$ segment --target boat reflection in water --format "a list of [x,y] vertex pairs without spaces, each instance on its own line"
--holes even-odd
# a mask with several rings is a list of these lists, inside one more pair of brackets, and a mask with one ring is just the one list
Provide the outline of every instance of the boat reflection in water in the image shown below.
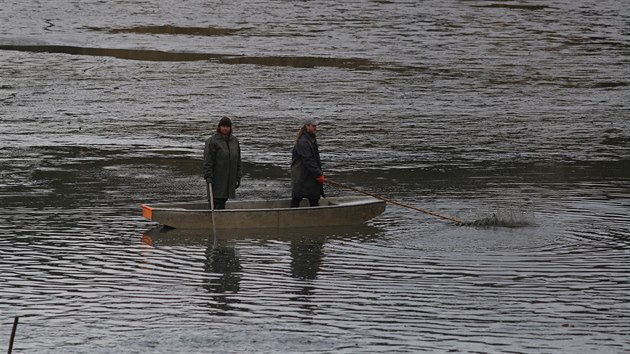
[[[325,253],[325,244],[330,241],[348,239],[364,241],[378,237],[381,233],[381,229],[367,225],[360,225],[311,228],[259,229],[223,229],[216,231],[175,229],[165,226],[160,226],[148,231],[143,235],[142,240],[145,244],[156,249],[178,247],[196,248],[205,246],[203,270],[210,276],[204,278],[202,286],[211,294],[214,301],[213,307],[219,310],[226,311],[232,309],[231,304],[239,303],[239,298],[227,295],[239,293],[241,285],[241,277],[243,273],[243,264],[252,264],[253,260],[242,260],[238,250],[238,244],[249,247],[254,243],[281,242],[289,245],[290,269],[290,278],[309,281],[316,279],[321,268]],[[306,282],[293,291],[297,297],[302,298],[309,295],[314,290],[310,282]]]

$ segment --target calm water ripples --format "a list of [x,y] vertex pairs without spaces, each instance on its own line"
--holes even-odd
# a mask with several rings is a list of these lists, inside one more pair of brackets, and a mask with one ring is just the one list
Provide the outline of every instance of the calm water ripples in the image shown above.
[[[15,316],[20,316],[14,351],[27,353],[196,352],[421,352],[618,353],[630,351],[629,259],[630,255],[630,120],[630,10],[624,1],[552,1],[543,3],[467,1],[242,2],[172,1],[119,2],[97,1],[33,3],[8,0],[0,8],[0,350],[4,349]],[[289,154],[300,119],[314,114],[322,120],[319,137],[326,174],[335,179],[411,205],[470,220],[493,215],[528,222],[522,227],[458,227],[416,211],[390,205],[380,217],[358,227],[206,233],[164,230],[140,217],[140,203],[203,199],[205,191],[200,174],[203,143],[222,115],[232,116],[243,150],[245,176],[237,197],[241,199],[275,198],[289,195]],[[352,193],[330,186],[329,196]]]

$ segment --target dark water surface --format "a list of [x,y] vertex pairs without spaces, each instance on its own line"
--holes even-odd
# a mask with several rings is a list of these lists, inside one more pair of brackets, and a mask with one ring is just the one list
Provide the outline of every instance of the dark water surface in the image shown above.
[[[26,353],[197,352],[430,352],[621,353],[630,351],[630,53],[630,7],[626,1],[408,1],[241,1],[4,1],[0,9],[0,351],[6,349],[14,317],[21,316],[13,351]],[[460,227],[416,211],[392,205],[379,217],[360,227],[231,232],[207,233],[166,232],[140,216],[140,203],[202,199],[206,190],[200,175],[203,143],[222,115],[232,116],[243,150],[245,174],[239,200],[288,196],[290,149],[301,118],[314,115],[322,120],[319,137],[326,174],[335,180],[412,205],[469,220],[496,214],[530,222],[524,227]],[[345,189],[327,187],[328,195],[353,194]]]

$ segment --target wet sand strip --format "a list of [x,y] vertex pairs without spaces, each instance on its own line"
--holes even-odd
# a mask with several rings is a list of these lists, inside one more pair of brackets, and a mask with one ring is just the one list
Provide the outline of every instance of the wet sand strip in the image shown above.
[[216,27],[184,27],[169,25],[147,25],[145,26],[141,26],[118,28],[86,27],[88,29],[94,31],[98,31],[112,33],[126,33],[149,34],[183,35],[204,36],[221,36],[232,35],[245,29],[220,28]]
[[550,6],[544,5],[517,4],[499,3],[492,3],[494,4],[482,5],[473,5],[473,7],[490,8],[512,9],[515,10],[530,10],[534,11],[547,9]]
[[144,61],[160,61],[164,62],[187,61],[211,61],[224,64],[244,64],[270,66],[280,66],[300,68],[329,67],[334,67],[346,69],[366,70],[373,69],[377,67],[373,62],[367,59],[353,58],[334,58],[310,56],[255,56],[257,57],[220,54],[204,53],[170,52],[155,50],[96,48],[58,45],[0,45],[0,50],[47,53],[60,53],[74,55],[113,57],[121,59]]

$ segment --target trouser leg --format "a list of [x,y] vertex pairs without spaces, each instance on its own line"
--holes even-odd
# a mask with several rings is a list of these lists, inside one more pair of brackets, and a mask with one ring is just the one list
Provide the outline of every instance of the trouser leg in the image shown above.
[[311,207],[318,206],[319,206],[319,200],[318,198],[314,199],[310,199],[309,197],[309,202]]
[[215,198],[214,201],[214,205],[216,210],[220,210],[225,209],[227,198]]
[[299,207],[300,203],[302,199],[303,198],[292,198],[291,202],[290,207],[294,208],[295,207]]

